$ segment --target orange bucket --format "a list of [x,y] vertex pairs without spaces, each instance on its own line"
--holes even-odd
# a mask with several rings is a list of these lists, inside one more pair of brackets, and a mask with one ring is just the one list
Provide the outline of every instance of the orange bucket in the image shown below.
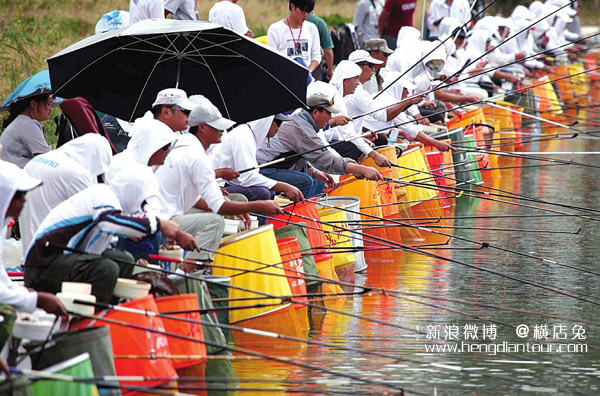
[[[378,182],[377,187],[382,205],[382,214],[384,218],[394,220],[399,222],[403,222],[400,218],[400,209],[397,203],[396,193],[394,188],[397,183],[386,181],[384,182]],[[402,239],[401,228],[406,228],[399,224],[392,222],[385,222],[386,227],[385,231],[387,239],[393,242],[400,244],[402,243]],[[393,171],[388,168],[384,168],[380,171],[384,178],[390,178]],[[398,168],[394,168],[393,169],[398,170]]]
[[304,217],[302,217],[286,214],[276,216],[276,219],[280,219],[283,221],[269,220],[268,223],[273,224],[273,228],[276,229],[283,227],[291,223],[306,223],[306,228],[307,236],[315,257],[316,262],[322,255],[321,262],[332,257],[329,251],[325,249],[328,245],[320,220],[316,203],[316,197],[302,202],[296,203],[285,208],[287,211],[295,213]]
[[[180,311],[199,311],[199,306],[196,293],[190,293],[159,298],[155,300],[158,310],[162,313]],[[203,329],[201,324],[175,320],[174,319],[162,318],[166,331],[170,333],[179,334],[199,340],[204,341]],[[190,355],[205,356],[207,352],[205,344],[198,342],[189,341],[173,337],[167,336],[172,355]],[[199,359],[174,359],[174,365],[177,369],[202,363],[205,359]],[[172,316],[200,322],[201,318],[199,312],[190,312],[192,313],[174,314],[168,314]]]
[[[114,356],[147,356],[152,349],[157,356],[167,356],[171,355],[168,338],[163,334],[153,333],[120,325],[110,323],[95,319],[88,319],[75,324],[72,328],[82,328],[109,325],[113,352]],[[152,378],[170,378],[176,382],[177,376],[172,359],[130,359],[114,358],[115,366],[117,376],[142,376]],[[107,310],[100,314],[104,318],[147,328],[151,328],[160,332],[166,332],[161,318],[153,316],[152,321],[148,315],[112,310]],[[158,313],[158,308],[152,295],[148,295],[119,305],[123,307]],[[132,382],[122,381],[120,385],[137,386],[154,386],[166,383],[170,381],[158,381]]]
[[[298,278],[299,276],[303,277],[304,271],[298,238],[294,237],[278,238],[277,241],[278,247],[285,272],[288,277],[287,279],[291,290],[291,294],[295,296],[302,295],[302,297],[295,297],[294,299],[299,301],[308,302],[307,298],[306,281],[302,278]],[[302,329],[309,329],[308,312],[308,305],[294,302],[294,307]]]

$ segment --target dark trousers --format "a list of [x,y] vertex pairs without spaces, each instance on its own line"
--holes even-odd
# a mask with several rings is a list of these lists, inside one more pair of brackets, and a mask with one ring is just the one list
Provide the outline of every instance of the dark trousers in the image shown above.
[[341,142],[333,140],[330,143],[332,144],[332,148],[337,152],[343,157],[352,159],[357,161],[359,157],[364,154],[351,142]]
[[132,255],[127,252],[114,250],[106,250],[102,255],[82,254],[65,254],[58,256],[48,267],[24,267],[24,277],[26,287],[55,294],[61,291],[62,281],[90,283],[92,287],[92,294],[97,297],[97,302],[111,303],[114,288],[119,277],[130,278],[134,269]]

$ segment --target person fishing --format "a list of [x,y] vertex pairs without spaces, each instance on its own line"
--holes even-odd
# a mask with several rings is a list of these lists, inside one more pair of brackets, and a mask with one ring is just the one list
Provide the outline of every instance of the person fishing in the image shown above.
[[319,133],[339,110],[335,105],[335,100],[324,92],[316,92],[307,97],[308,110],[302,109],[292,116],[292,120],[283,124],[276,136],[260,148],[257,154],[259,164],[269,162],[279,158],[284,160],[272,166],[262,168],[261,173],[267,177],[294,185],[301,190],[306,199],[322,193],[325,186],[332,187],[336,185],[330,173],[337,174],[353,174],[371,180],[382,180],[382,176],[376,169],[359,165],[349,158],[345,158],[333,149],[325,147],[328,143],[324,136]]
[[[261,146],[263,142],[272,138],[276,135],[283,122],[290,121],[290,117],[280,113],[274,116],[267,117],[237,126],[223,137],[221,144],[217,145],[212,153],[213,165],[215,169],[224,168],[232,168],[238,171],[257,167],[256,155],[257,147]],[[304,200],[302,193],[297,187],[287,183],[271,179],[261,174],[258,170],[254,169],[226,182],[226,190],[230,193],[240,193],[247,197],[249,201],[273,199],[274,194],[279,192],[285,194],[286,197],[295,202]]]
[[[2,252],[6,232],[0,232],[0,315],[3,319],[0,325],[0,350],[4,345],[10,336],[16,317],[16,310],[26,312],[32,312],[38,307],[63,319],[67,319],[67,311],[63,304],[53,294],[42,291],[32,291],[16,284],[9,277],[4,266]],[[10,220],[17,220],[26,202],[26,194],[40,186],[42,181],[31,176],[14,164],[0,160],[0,224],[4,231]]]
[[[184,230],[194,235],[199,245],[210,248],[199,252],[188,254],[188,258],[209,262],[213,260],[224,231],[222,215],[242,215],[248,227],[248,213],[259,212],[269,215],[281,213],[279,206],[273,200],[260,200],[249,202],[235,202],[226,200],[220,189],[212,162],[206,153],[210,146],[220,143],[224,130],[231,128],[236,123],[222,116],[218,108],[205,98],[198,98],[198,103],[190,114],[190,132],[180,137],[167,158],[165,164],[157,170],[156,177],[159,183],[161,197],[166,203],[167,215]],[[207,217],[220,219],[220,224],[210,223],[214,226],[208,228],[202,225]]]
[[[178,225],[172,221],[160,219],[154,214],[144,212],[145,205],[160,194],[156,181],[145,173],[141,173],[135,168],[121,169],[118,177],[111,180],[109,184],[94,185],[76,194],[53,209],[40,225],[28,249],[24,259],[24,271],[25,285],[36,290],[54,293],[60,292],[62,282],[69,281],[90,283],[98,302],[108,303],[112,301],[114,288],[118,277],[130,278],[133,270],[133,256],[127,252],[110,249],[115,235],[136,240],[160,231],[168,238],[175,241],[186,250],[197,250],[198,246],[192,236],[180,230]],[[68,253],[63,250],[63,246],[87,252],[85,253]]]

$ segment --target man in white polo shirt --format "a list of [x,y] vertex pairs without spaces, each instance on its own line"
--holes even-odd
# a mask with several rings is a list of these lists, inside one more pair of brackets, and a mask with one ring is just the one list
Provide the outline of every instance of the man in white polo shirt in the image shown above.
[[[160,192],[167,205],[168,215],[179,225],[182,230],[193,234],[200,249],[200,253],[189,253],[187,258],[204,261],[213,261],[214,253],[218,248],[224,229],[223,215],[238,215],[259,212],[269,215],[282,213],[281,209],[274,201],[264,200],[249,202],[240,202],[226,201],[217,182],[211,160],[205,152],[211,145],[220,143],[223,132],[233,126],[235,122],[223,117],[219,111],[208,99],[204,99],[192,110],[189,121],[190,127],[189,133],[181,136],[167,158],[164,165],[157,170],[156,176],[160,184]],[[196,208],[204,208],[203,203],[214,213],[201,212]]]

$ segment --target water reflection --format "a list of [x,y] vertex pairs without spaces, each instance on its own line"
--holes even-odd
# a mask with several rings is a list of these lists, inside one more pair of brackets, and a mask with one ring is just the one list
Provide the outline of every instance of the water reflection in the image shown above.
[[[263,353],[281,356],[377,381],[391,383],[428,395],[465,395],[568,394],[579,390],[585,394],[600,394],[600,357],[597,325],[578,321],[595,321],[600,315],[597,305],[444,260],[405,252],[394,256],[394,262],[371,262],[364,278],[365,284],[373,287],[438,297],[446,300],[426,299],[412,296],[376,293],[342,300],[339,310],[392,324],[388,325],[355,317],[312,309],[310,338],[346,346],[385,353],[400,360],[379,358],[312,345],[292,351],[274,345],[261,349]],[[468,228],[440,231],[480,242],[484,242],[593,271],[600,271],[597,259],[600,247],[600,236],[595,222],[587,219],[536,210],[528,207],[463,197],[454,208],[454,217],[477,216],[477,218],[459,218],[446,224]],[[487,248],[478,250],[454,250],[479,246],[465,241],[454,240],[447,246],[429,252],[524,279],[583,294],[594,300],[600,300],[598,276],[538,260]],[[501,170],[502,178],[496,181],[495,188],[555,202],[593,208],[600,199],[597,169],[566,165]],[[289,381],[273,384],[240,383],[240,387],[261,387],[282,391],[291,390],[309,393],[382,394],[386,388],[338,378],[321,372],[263,360],[233,360],[233,366],[239,379],[285,379]],[[525,150],[578,151],[600,150],[600,144],[592,140],[571,140],[538,143]],[[444,345],[465,342],[486,346],[497,343],[497,354],[475,352],[427,352],[425,347],[433,344]],[[587,352],[536,353],[533,344],[574,344],[587,344]],[[431,340],[428,333],[438,326],[442,337],[445,330],[458,330],[458,340]],[[499,166],[538,165],[548,163],[502,158]],[[543,207],[556,212],[576,213],[568,208],[523,201],[523,205]],[[545,217],[490,218],[486,216],[531,214]],[[600,160],[592,156],[579,156],[572,159],[597,164]],[[510,345],[527,343],[533,351],[511,350]],[[585,339],[573,339],[575,326],[585,329]],[[477,329],[478,339],[466,339],[466,328]],[[515,328],[527,326],[529,333],[520,339]],[[542,232],[546,230],[568,232],[581,228],[579,235]],[[489,230],[493,227],[515,229],[509,232]],[[517,229],[533,229],[541,232],[521,233]],[[485,306],[468,305],[464,302],[489,305]],[[543,338],[543,327],[550,332]],[[489,197],[500,201],[508,198]],[[254,389],[250,394],[262,394]],[[495,328],[495,339],[490,328]],[[263,392],[272,395],[279,392]]]

